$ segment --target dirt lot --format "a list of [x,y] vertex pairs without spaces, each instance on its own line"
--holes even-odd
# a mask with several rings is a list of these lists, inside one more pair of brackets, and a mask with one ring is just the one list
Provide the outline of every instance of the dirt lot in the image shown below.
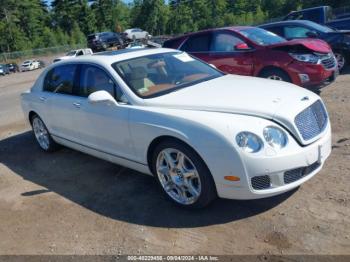
[[14,74],[0,78],[0,254],[202,254],[350,254],[350,82],[350,74],[346,73],[338,77],[337,81],[324,89],[321,95],[327,104],[333,127],[333,151],[323,170],[319,174],[296,190],[280,196],[263,200],[241,201],[219,200],[206,209],[195,211],[182,210],[164,199],[152,178],[69,149],[64,149],[52,154],[42,153],[36,144],[28,126],[24,126],[24,121],[20,106],[20,93],[30,87],[40,72],[38,71]]

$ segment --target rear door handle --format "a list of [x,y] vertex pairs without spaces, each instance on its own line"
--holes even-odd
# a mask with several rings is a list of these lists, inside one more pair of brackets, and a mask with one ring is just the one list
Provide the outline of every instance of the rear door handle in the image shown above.
[[73,104],[76,108],[80,108],[81,107],[81,103],[77,102],[74,102]]

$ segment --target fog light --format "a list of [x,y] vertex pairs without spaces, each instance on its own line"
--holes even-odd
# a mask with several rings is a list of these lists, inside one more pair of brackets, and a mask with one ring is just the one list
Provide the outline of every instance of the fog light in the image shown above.
[[308,75],[309,74],[299,74],[299,77],[302,83],[309,82],[310,80],[310,79]]

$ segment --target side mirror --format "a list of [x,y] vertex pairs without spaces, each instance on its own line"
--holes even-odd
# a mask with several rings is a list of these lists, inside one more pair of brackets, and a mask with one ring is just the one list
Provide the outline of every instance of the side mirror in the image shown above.
[[104,90],[100,90],[102,91],[98,91],[91,93],[88,97],[88,99],[89,103],[94,104],[107,103],[105,104],[111,105],[115,105],[117,104],[116,101],[111,94]]
[[234,50],[242,51],[246,50],[250,50],[250,47],[245,43],[240,43],[234,46]]
[[315,31],[310,31],[306,33],[306,36],[310,38],[317,38],[318,37],[318,33]]

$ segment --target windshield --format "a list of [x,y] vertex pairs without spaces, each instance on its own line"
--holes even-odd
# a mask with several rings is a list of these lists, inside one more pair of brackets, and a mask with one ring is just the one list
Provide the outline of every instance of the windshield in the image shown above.
[[164,53],[145,56],[135,58],[115,63],[112,65],[113,67],[128,85],[134,93],[143,98],[155,97],[170,92],[201,82],[222,76],[224,74],[213,68],[207,64],[196,59],[183,52],[172,52],[170,53]]
[[265,46],[280,43],[286,42],[287,40],[269,31],[259,28],[245,28],[240,30],[240,33],[255,43],[259,45]]
[[66,56],[74,56],[76,54],[76,50],[72,51],[71,51],[66,54]]

